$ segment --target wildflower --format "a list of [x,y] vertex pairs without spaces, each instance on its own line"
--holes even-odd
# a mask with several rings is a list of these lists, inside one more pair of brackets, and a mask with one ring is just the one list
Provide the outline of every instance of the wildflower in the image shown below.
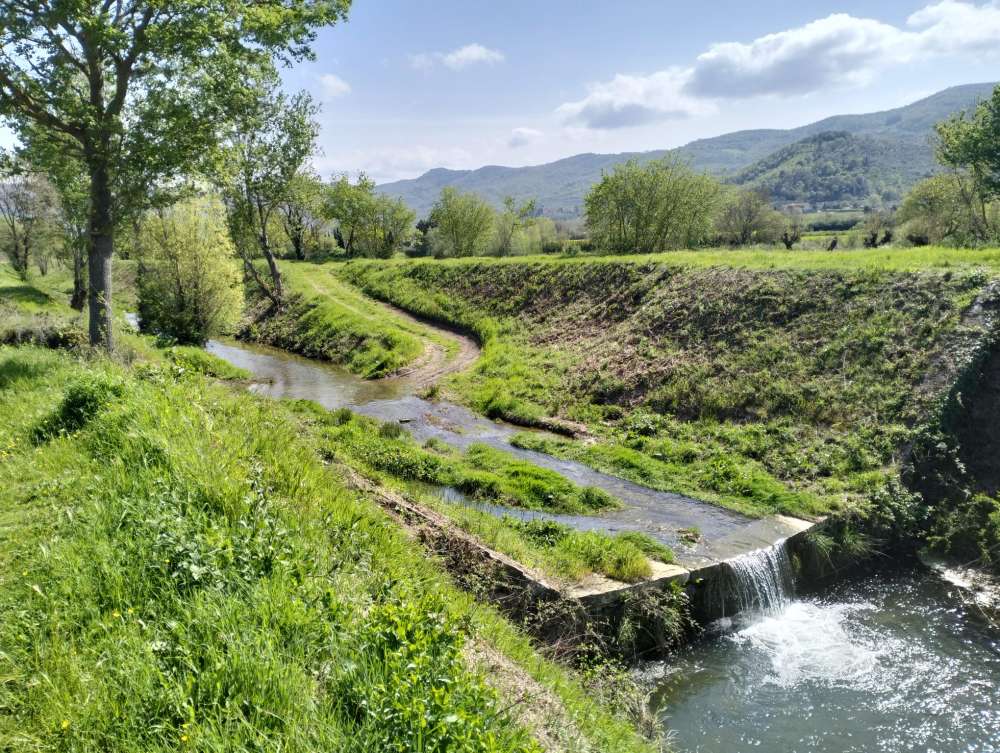
[[189,740],[188,735],[184,734],[182,735],[181,735],[180,739],[182,743],[185,743]]
[[64,719],[61,724],[61,729],[63,730],[67,730],[70,726],[70,722],[68,719]]
[[112,617],[116,619],[120,617],[121,616],[119,611],[118,610],[114,610],[112,613]]

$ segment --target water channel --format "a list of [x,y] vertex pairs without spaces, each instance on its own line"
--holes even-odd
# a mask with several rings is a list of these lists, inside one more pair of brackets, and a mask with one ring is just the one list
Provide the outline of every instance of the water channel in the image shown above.
[[[666,662],[651,664],[639,671],[655,687],[654,706],[672,732],[676,749],[701,753],[918,753],[1000,753],[1000,635],[964,606],[953,588],[931,572],[914,567],[846,581],[819,596],[795,597],[783,551],[753,552],[730,568],[744,591],[746,610],[711,627],[703,640]],[[681,496],[650,490],[577,464],[510,446],[516,428],[478,417],[460,406],[418,398],[404,380],[363,381],[344,371],[278,351],[237,343],[212,341],[208,351],[254,373],[253,391],[270,396],[309,399],[332,409],[342,407],[386,421],[400,421],[420,441],[435,437],[459,448],[481,441],[557,471],[579,484],[602,487],[627,503],[625,509],[601,516],[548,516],[580,527],[591,526],[611,530],[641,529],[676,547],[678,529],[695,524],[709,537],[726,537],[748,524],[746,518]]]

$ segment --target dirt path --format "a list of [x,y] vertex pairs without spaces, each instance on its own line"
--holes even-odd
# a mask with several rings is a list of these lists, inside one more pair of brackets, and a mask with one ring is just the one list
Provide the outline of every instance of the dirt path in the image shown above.
[[433,325],[389,304],[372,299],[374,303],[383,307],[397,317],[420,328],[432,329],[441,337],[455,341],[458,345],[458,351],[450,357],[443,346],[423,336],[424,352],[418,360],[387,378],[398,380],[404,380],[417,389],[424,389],[453,373],[458,373],[472,366],[479,357],[481,350],[477,342],[472,337]]
[[[415,390],[425,389],[447,376],[467,369],[478,359],[481,349],[473,338],[450,329],[446,329],[414,316],[402,309],[366,295],[360,290],[355,289],[369,304],[383,309],[395,318],[410,324],[410,332],[421,339],[424,351],[414,362],[383,379],[388,380],[404,381]],[[433,330],[439,337],[457,342],[457,352],[450,358],[445,347],[422,334],[420,330]],[[352,305],[348,301],[337,299],[337,304],[363,319],[371,319],[370,314]],[[309,281],[313,293],[319,296],[330,297],[329,293],[314,281]]]

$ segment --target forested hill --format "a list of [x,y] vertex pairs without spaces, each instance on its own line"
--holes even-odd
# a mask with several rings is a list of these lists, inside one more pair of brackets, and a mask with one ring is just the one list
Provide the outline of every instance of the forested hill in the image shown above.
[[911,185],[934,172],[936,168],[932,149],[928,148],[927,136],[902,137],[893,139],[853,135],[845,131],[822,132],[782,148],[747,168],[732,179],[735,184],[762,189],[777,203],[803,202],[815,205],[826,203],[861,203],[877,200],[887,204],[899,201]]
[[[790,130],[748,130],[696,141],[675,150],[697,169],[732,179],[750,168],[757,172],[758,164],[787,147],[827,132],[842,132],[861,139],[858,144],[840,143],[841,151],[865,153],[879,166],[875,174],[862,176],[876,191],[887,185],[892,192],[903,191],[934,167],[931,137],[934,124],[990,95],[995,83],[966,85],[950,88],[904,107],[869,114],[836,116]],[[433,169],[419,178],[381,185],[383,193],[404,199],[420,216],[425,216],[443,187],[450,186],[477,193],[498,206],[505,195],[521,199],[536,198],[544,213],[555,218],[579,216],[585,193],[606,169],[632,158],[645,161],[663,156],[666,150],[648,152],[615,154],[581,154],[546,164],[519,168],[489,166],[474,170]],[[795,171],[808,171],[809,160],[798,154],[794,161]],[[853,187],[844,196],[828,200],[858,201]],[[792,188],[790,201],[801,201],[799,188]],[[797,152],[808,152],[816,146],[805,142]],[[815,178],[804,182],[815,185]]]

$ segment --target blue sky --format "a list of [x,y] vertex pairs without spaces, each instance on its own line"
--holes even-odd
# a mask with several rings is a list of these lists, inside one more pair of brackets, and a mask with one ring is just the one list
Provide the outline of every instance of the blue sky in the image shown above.
[[873,111],[901,105],[951,85],[1000,79],[1000,6],[992,2],[819,2],[809,3],[622,0],[618,3],[558,0],[487,2],[483,0],[355,0],[348,23],[319,33],[316,61],[284,72],[287,87],[308,89],[323,103],[321,147],[315,166],[323,173],[364,170],[380,181],[416,176],[432,167],[472,168],[487,164],[520,165],[539,163],[582,152],[615,152],[663,148],[741,128],[794,127],[834,113]]

